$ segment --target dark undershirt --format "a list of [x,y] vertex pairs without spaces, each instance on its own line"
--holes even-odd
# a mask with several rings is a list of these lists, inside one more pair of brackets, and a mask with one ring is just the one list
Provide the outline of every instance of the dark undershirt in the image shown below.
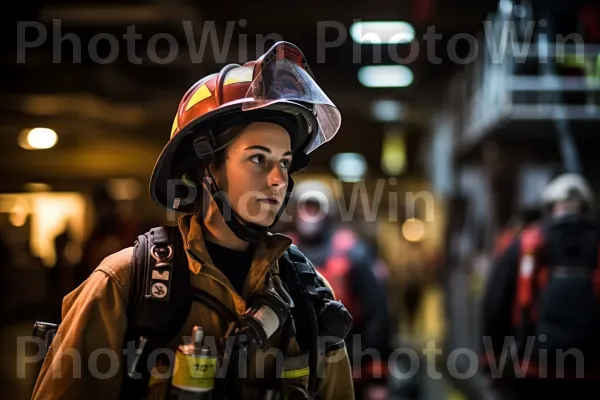
[[241,295],[244,282],[251,266],[253,255],[253,248],[251,247],[245,251],[240,251],[229,249],[209,241],[205,241],[206,247],[211,258],[215,265],[228,279],[237,292]]

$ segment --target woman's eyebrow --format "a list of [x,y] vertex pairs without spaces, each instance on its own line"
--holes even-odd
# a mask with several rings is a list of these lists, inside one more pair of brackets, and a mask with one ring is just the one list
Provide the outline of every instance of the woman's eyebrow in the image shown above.
[[271,153],[271,151],[269,148],[259,145],[254,145],[246,148],[245,150],[259,150],[263,151],[267,153]]
[[[270,149],[264,146],[260,145],[254,145],[246,148],[245,150],[258,150],[271,154],[272,152]],[[282,155],[285,156],[293,155],[294,154],[290,151],[287,151],[287,152]]]

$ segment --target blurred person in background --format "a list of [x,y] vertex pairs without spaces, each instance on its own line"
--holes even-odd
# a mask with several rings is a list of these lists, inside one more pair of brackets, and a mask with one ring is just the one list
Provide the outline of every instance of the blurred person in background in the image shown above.
[[600,225],[594,216],[594,196],[586,180],[578,174],[568,173],[557,177],[548,184],[542,194],[543,219],[525,228],[499,256],[490,277],[483,301],[482,322],[484,372],[491,378],[490,382],[505,399],[559,398],[597,398],[597,391],[591,397],[583,396],[585,390],[598,390],[600,380]]
[[515,214],[501,231],[497,237],[495,244],[494,254],[497,256],[503,253],[525,228],[538,221],[542,217],[542,213],[539,207],[532,206],[534,207],[525,207],[519,210]]
[[[359,236],[351,227],[341,226],[340,221],[336,216],[339,211],[336,199],[330,187],[321,181],[311,179],[302,181],[295,187],[291,209],[292,230],[285,232],[330,283],[337,298],[342,301],[353,317],[354,321],[352,330],[346,339],[350,359],[353,364],[353,375],[355,383],[355,395],[357,399],[388,399],[388,360],[393,344],[386,283],[387,268],[377,255],[375,249]],[[373,359],[367,349],[375,349],[380,359]]]
[[48,287],[47,291],[48,295],[48,302],[51,309],[51,320],[60,320],[62,301],[62,297],[71,290],[72,276],[75,273],[69,255],[69,247],[72,240],[72,236],[68,221],[64,228],[54,239],[54,249],[56,256],[54,266],[49,271]]
[[112,198],[104,184],[99,184],[94,190],[92,197],[92,205],[95,219],[93,229],[83,246],[81,259],[79,264],[75,269],[75,281],[72,287],[68,287],[69,291],[80,285],[94,270],[104,258],[133,243],[139,233],[132,224],[124,220],[119,211],[117,201]]

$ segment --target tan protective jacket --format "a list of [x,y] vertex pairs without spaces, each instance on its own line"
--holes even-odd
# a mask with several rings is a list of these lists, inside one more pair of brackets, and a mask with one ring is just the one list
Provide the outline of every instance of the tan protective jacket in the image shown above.
[[[44,362],[32,396],[32,400],[71,399],[115,399],[119,396],[125,362],[123,355],[123,340],[127,324],[126,310],[130,287],[130,272],[133,248],[131,247],[106,257],[84,283],[64,298],[61,325]],[[246,301],[251,294],[263,290],[268,272],[278,273],[277,261],[290,245],[291,241],[288,237],[278,234],[268,235],[258,246],[241,295],[236,292],[224,274],[213,265],[203,241],[201,224],[196,217],[186,216],[179,219],[179,227],[186,251],[193,253],[201,262],[188,255],[191,282],[193,286],[204,290],[216,297],[232,311],[239,315],[246,311]],[[325,400],[354,398],[350,363],[345,347],[319,356],[319,377],[317,381],[318,395]],[[190,314],[179,335],[169,346],[174,352],[182,337],[191,335],[193,326],[198,325],[204,328],[206,335],[219,339],[225,334],[226,324],[213,310],[198,302],[193,302]],[[308,382],[308,355],[301,353],[297,342],[293,337],[287,350],[284,368],[293,378],[284,378],[284,382],[300,383],[305,386]],[[245,398],[251,399],[255,395],[256,373],[253,367],[264,370],[267,377],[275,369],[275,359],[271,356],[263,356],[260,361],[252,361],[248,371],[249,383]],[[165,399],[169,380],[152,378],[148,388],[148,399]],[[277,341],[278,331],[272,339]]]

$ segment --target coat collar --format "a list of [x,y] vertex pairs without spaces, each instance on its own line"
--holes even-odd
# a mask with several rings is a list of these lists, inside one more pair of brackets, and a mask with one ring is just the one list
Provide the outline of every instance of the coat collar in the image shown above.
[[[205,274],[217,280],[227,287],[232,292],[236,291],[225,276],[214,264],[207,250],[203,237],[202,221],[199,215],[186,215],[179,218],[179,228],[182,235],[184,246],[188,254],[189,268],[194,275]],[[281,234],[273,234],[269,233],[257,244],[250,270],[244,284],[242,297],[247,298],[250,294],[262,290],[267,272],[272,268],[277,268],[277,261],[292,243],[291,238]]]

